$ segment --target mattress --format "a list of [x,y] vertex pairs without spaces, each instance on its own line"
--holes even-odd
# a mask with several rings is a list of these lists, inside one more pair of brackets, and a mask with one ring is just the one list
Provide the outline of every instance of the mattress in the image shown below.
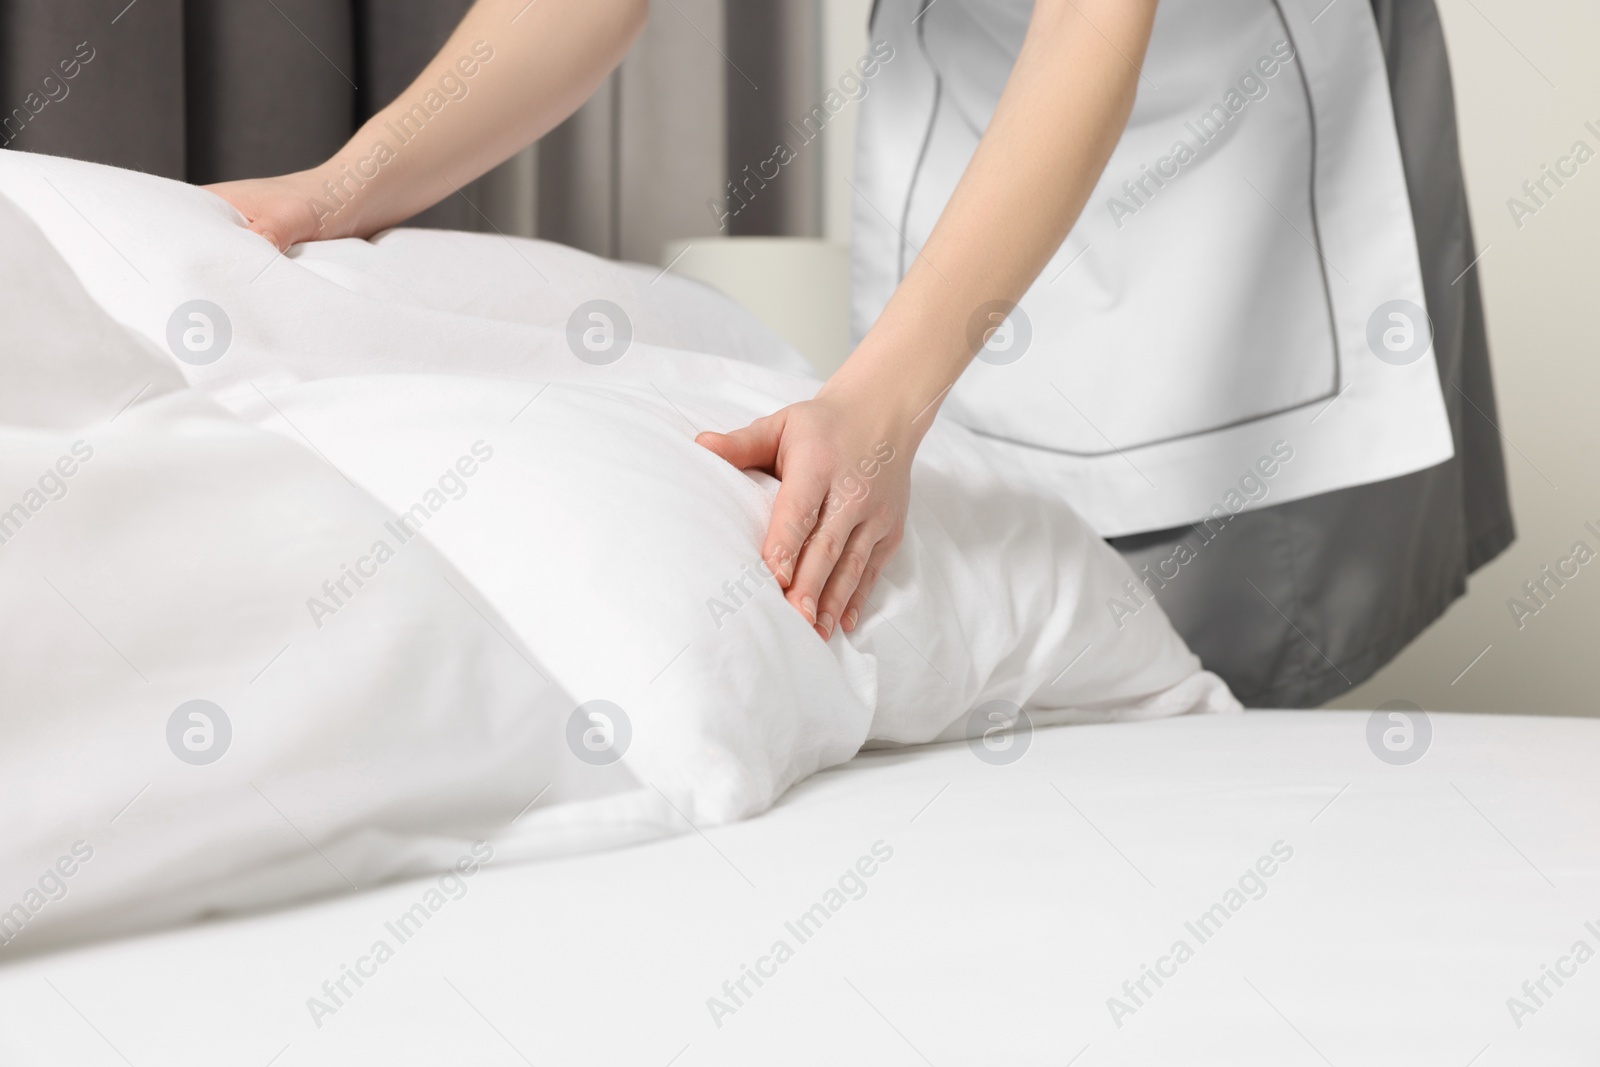
[[1600,723],[1591,720],[1433,714],[1403,758],[1383,747],[1384,713],[1260,712],[1125,724],[1037,729],[1001,756],[978,741],[869,752],[801,784],[764,817],[636,847],[541,864],[486,865],[469,877],[399,883],[302,907],[9,962],[0,968],[0,1062],[10,1067],[65,1064],[643,1064],[1332,1064],[1594,1064],[1600,1038]]

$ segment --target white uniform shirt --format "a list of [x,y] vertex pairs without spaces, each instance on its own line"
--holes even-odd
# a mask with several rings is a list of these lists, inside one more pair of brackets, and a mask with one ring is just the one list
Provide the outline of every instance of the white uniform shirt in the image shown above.
[[[945,405],[946,416],[1006,443],[1021,470],[1055,487],[1105,536],[1152,530],[1397,476],[1448,460],[1452,443],[1432,353],[1414,233],[1376,24],[1366,0],[1335,3],[1319,12],[1268,0],[1162,0],[1128,127],[1075,228],[1009,319],[1001,322]],[[862,104],[855,179],[853,328],[860,339],[928,238],[993,112],[1027,28],[1032,0],[881,0],[873,35],[893,49]]]

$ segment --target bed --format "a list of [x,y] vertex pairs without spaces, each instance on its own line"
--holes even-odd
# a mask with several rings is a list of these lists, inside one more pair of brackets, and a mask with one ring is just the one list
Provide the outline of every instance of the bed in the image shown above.
[[[285,904],[475,863],[479,843],[501,863],[593,851],[734,821],[764,811],[793,784],[872,745],[980,738],[1003,749],[1011,727],[1236,712],[1240,706],[1187,648],[1159,609],[1116,612],[1135,576],[1058,494],[1019,478],[975,433],[941,421],[920,444],[904,539],[854,632],[822,638],[786,600],[761,553],[778,483],[764,472],[738,470],[696,442],[698,431],[738,427],[817,390],[799,355],[725,297],[695,283],[544,242],[402,229],[365,240],[313,242],[279,256],[219,197],[180,183],[77,161],[0,152],[0,456],[0,804],[12,827],[0,841],[0,945],[11,955]],[[886,441],[858,464],[857,497],[887,465],[913,462]]]
[[[540,864],[487,865],[426,919],[398,925],[438,881],[412,881],[297,908],[29,959],[0,969],[0,1061],[9,1065],[447,1063],[746,1064],[1444,1064],[1592,1064],[1600,1044],[1600,779],[1600,726],[1589,720],[1435,714],[1424,757],[1401,766],[1374,755],[1367,712],[1259,712],[1034,730],[1022,759],[996,766],[961,742],[868,753],[806,781],[761,818],[631,848]],[[381,964],[369,958],[379,939],[395,949]]]
[[816,390],[796,353],[708,288],[546,243],[404,230],[274,254],[210,193],[143,175],[7,151],[0,169],[0,622],[0,1064],[671,1063],[1581,1063],[1594,1056],[1600,736],[1593,721],[1380,713],[1245,714],[1154,607],[1116,612],[1137,577],[1059,496],[1019,475],[976,435],[941,420],[919,448],[905,540],[856,632],[822,640],[755,569],[776,483],[730,467],[694,442],[699,429],[737,426]]

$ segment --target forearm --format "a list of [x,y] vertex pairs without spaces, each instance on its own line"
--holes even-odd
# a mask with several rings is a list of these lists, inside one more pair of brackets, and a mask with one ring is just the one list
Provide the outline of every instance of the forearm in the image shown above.
[[339,212],[342,231],[364,235],[395,224],[451,194],[548,132],[576,111],[618,64],[642,29],[649,8],[646,0],[478,0],[435,58],[399,97],[371,118],[332,159],[318,169],[318,177],[335,185],[326,207]]
[[1133,103],[1156,4],[1153,0],[1038,0],[1025,42],[988,128],[933,231],[872,329],[824,391],[865,389],[869,395],[890,398],[889,408],[897,418],[915,421],[914,439],[921,438],[944,396],[981,347],[982,331],[973,324],[985,304],[1018,301],[1059,247],[1080,214],[1124,128]]

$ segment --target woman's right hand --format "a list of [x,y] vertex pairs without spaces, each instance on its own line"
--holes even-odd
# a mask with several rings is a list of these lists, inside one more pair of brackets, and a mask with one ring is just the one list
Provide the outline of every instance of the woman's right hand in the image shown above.
[[[270,178],[240,180],[209,185],[204,188],[225,200],[245,216],[250,230],[269,240],[283,253],[296,243],[362,235],[357,230],[353,207],[330,211],[326,207],[328,199],[321,170],[314,169]],[[322,211],[315,210],[313,204],[322,204]]]

